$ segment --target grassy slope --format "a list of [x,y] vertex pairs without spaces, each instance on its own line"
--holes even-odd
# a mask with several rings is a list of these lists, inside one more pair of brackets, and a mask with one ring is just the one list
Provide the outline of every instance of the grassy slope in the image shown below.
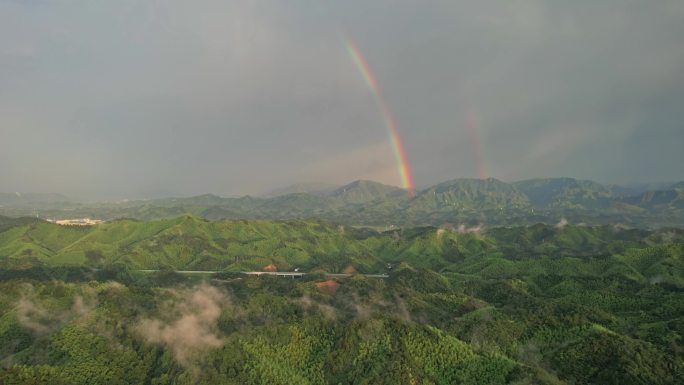
[[479,268],[492,270],[486,275],[494,275],[510,267],[536,269],[535,265],[515,265],[519,261],[551,262],[560,256],[575,257],[579,263],[587,265],[589,256],[622,255],[632,249],[641,249],[666,243],[684,242],[684,232],[677,230],[648,231],[619,229],[611,226],[594,227],[574,226],[557,227],[545,225],[510,228],[494,228],[481,233],[465,233],[427,227],[378,233],[370,230],[349,228],[318,221],[229,221],[213,222],[187,215],[181,217],[143,222],[131,220],[119,220],[92,227],[67,227],[41,222],[10,227],[0,232],[0,265],[7,268],[26,267],[34,265],[99,267],[119,263],[138,269],[243,270],[258,270],[273,262],[280,270],[291,270],[297,267],[309,270],[320,269],[333,272],[342,271],[351,265],[359,272],[380,272],[386,270],[387,264],[407,262],[413,266],[468,274]]
[[281,269],[315,265],[335,270],[344,268],[340,262],[355,263],[360,270],[373,270],[379,264],[363,246],[352,238],[354,230],[348,229],[346,234],[342,228],[313,221],[235,221],[211,222],[191,216],[183,216],[173,219],[142,222],[130,220],[120,220],[92,227],[67,227],[44,223],[12,227],[0,233],[0,256],[5,266],[16,266],[26,261],[38,261],[48,265],[79,265],[100,266],[110,263],[123,262],[134,268],[219,269],[258,269],[273,262]]

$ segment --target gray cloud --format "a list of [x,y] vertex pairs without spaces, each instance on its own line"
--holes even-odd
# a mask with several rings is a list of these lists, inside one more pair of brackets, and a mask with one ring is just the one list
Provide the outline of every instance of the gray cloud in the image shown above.
[[[373,68],[400,129],[418,184],[423,185],[459,176],[477,176],[479,167],[502,179],[565,175],[611,182],[683,179],[684,115],[684,51],[679,40],[684,33],[684,8],[679,0],[658,1],[556,2],[536,0],[496,1],[423,1],[255,2],[210,0],[198,2],[129,0],[102,2],[48,0],[35,2],[0,1],[0,179],[9,191],[53,191],[85,196],[103,196],[158,191],[180,194],[212,192],[224,194],[256,193],[296,181],[311,180],[340,183],[361,177],[399,184],[384,126],[370,93],[346,52],[340,37],[341,29],[353,36]],[[475,132],[467,131],[467,115],[476,116]],[[479,141],[484,165],[478,165],[475,140]]]

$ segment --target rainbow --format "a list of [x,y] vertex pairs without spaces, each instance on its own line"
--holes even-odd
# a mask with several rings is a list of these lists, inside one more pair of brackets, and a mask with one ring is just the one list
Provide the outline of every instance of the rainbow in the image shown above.
[[487,166],[483,149],[480,130],[479,131],[475,113],[472,108],[468,108],[466,118],[466,126],[475,155],[475,162],[477,169],[477,174],[479,179],[486,179],[488,175]]
[[370,66],[355,43],[350,38],[345,37],[344,42],[348,52],[353,61],[373,95],[388,132],[391,145],[397,164],[399,174],[402,186],[408,191],[412,197],[415,193],[415,187],[412,174],[411,169],[405,149],[398,130],[396,122],[383,96],[377,81]]

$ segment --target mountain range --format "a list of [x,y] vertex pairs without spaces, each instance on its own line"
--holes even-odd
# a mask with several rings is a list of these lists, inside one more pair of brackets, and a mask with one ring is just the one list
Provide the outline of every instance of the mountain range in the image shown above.
[[170,198],[89,204],[70,203],[60,195],[20,198],[19,194],[0,194],[0,214],[13,217],[30,215],[45,218],[91,217],[108,220],[125,217],[144,220],[173,217],[188,213],[211,220],[232,219],[290,219],[315,217],[351,225],[400,226],[456,224],[516,225],[542,222],[552,224],[564,221],[594,225],[616,223],[638,227],[684,226],[684,181],[665,185],[660,190],[640,191],[631,187],[607,186],[593,181],[570,178],[541,178],[509,183],[492,178],[482,179],[468,179],[464,178],[447,181],[409,194],[406,190],[372,181],[361,180],[339,187],[317,184],[302,184],[279,190],[265,197],[244,196],[228,198],[210,194],[181,198]]

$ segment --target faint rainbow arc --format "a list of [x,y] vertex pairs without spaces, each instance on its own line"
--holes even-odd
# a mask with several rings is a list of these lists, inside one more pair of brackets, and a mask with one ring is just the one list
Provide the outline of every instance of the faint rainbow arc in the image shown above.
[[466,126],[475,155],[475,159],[478,177],[480,179],[486,179],[488,176],[487,164],[486,164],[480,129],[477,123],[476,115],[472,108],[468,108],[466,114]]
[[348,52],[354,63],[373,95],[383,120],[388,132],[393,153],[397,164],[398,170],[402,185],[411,195],[415,195],[415,186],[410,166],[406,152],[394,118],[382,94],[381,90],[370,66],[356,44],[350,38],[345,37],[344,42]]

